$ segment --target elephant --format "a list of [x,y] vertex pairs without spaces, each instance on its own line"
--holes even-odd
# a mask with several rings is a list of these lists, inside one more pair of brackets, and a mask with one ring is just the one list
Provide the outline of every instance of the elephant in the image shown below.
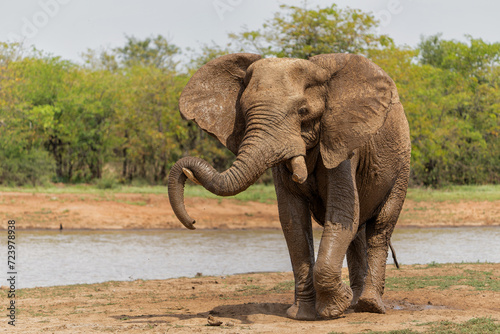
[[[176,162],[170,172],[168,182],[169,201],[178,219],[189,229],[194,229],[195,222],[187,213],[184,203],[184,185],[188,178],[218,196],[230,196],[241,192],[257,181],[268,168],[272,168],[280,221],[290,256],[295,282],[294,302],[287,310],[287,317],[300,320],[331,319],[338,318],[350,307],[357,312],[386,313],[382,299],[389,243],[406,195],[409,180],[411,147],[408,122],[394,82],[382,69],[362,55],[348,54],[320,54],[307,59],[283,58],[264,58],[257,54],[238,53],[222,56],[210,61],[197,70],[184,89],[179,100],[180,113],[217,139],[236,155],[232,166],[220,173],[204,160],[196,157],[184,157]],[[317,259],[314,254],[312,219],[323,227]],[[348,263],[349,285],[342,282],[341,272],[345,256]]]

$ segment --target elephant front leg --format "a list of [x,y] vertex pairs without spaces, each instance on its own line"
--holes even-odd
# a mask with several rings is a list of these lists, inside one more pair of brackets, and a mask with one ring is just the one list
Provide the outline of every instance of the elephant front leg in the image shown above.
[[342,282],[341,276],[344,257],[351,242],[356,235],[359,223],[359,205],[356,185],[352,176],[351,163],[347,159],[336,168],[328,171],[327,194],[327,203],[326,220],[318,254],[318,258],[314,270],[314,284],[316,292],[316,309],[319,315],[324,318],[336,318],[342,315],[351,302],[353,295],[351,288]]
[[293,319],[302,320],[315,320],[317,316],[315,308],[315,293],[313,281],[314,249],[311,221],[311,216],[308,203],[305,199],[291,193],[286,189],[281,181],[282,174],[281,174],[278,167],[274,167],[273,172],[278,202],[279,216],[283,231],[290,255],[295,281],[295,296],[294,303],[287,311],[287,316]]

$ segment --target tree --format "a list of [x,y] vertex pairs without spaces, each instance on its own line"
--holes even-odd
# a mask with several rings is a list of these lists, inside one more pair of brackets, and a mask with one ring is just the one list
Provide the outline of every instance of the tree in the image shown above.
[[[24,73],[25,64],[31,60],[23,58],[28,54],[20,45],[0,43],[1,54],[0,59],[0,184],[18,185],[29,184],[35,186],[49,181],[52,175],[54,166],[53,162],[43,146],[43,139],[39,137],[33,124],[28,118],[26,112],[30,105],[23,93],[23,87],[26,83]],[[34,55],[40,55],[33,50],[29,54]]]
[[126,180],[130,181],[134,178],[138,177],[151,183],[161,183],[165,181],[168,170],[175,160],[182,157],[182,142],[186,140],[186,127],[179,115],[178,106],[178,100],[181,92],[187,81],[187,77],[153,67],[135,66],[127,71],[120,89],[120,96],[113,130],[118,140],[116,151],[122,162],[122,177]]
[[466,36],[467,42],[441,39],[440,34],[424,38],[419,45],[420,53],[419,59],[420,63],[429,65],[434,68],[443,70],[446,75],[457,79],[443,83],[443,100],[453,98],[453,104],[442,112],[441,118],[449,120],[450,124],[450,132],[449,141],[455,143],[449,147],[449,175],[448,180],[453,183],[465,183],[500,182],[500,146],[499,142],[500,114],[500,93],[499,88],[500,80],[498,75],[500,71],[500,43],[487,43],[480,39],[476,39],[471,36]]
[[150,66],[162,69],[175,70],[178,63],[174,61],[173,56],[179,54],[180,50],[178,47],[168,42],[161,34],[155,37],[149,37],[143,40],[140,40],[132,36],[126,36],[127,41],[125,47],[113,49],[115,52],[121,64],[126,67],[132,67],[137,65],[144,66]]
[[[400,98],[404,106],[410,124],[412,144],[412,185],[440,186],[451,184],[471,184],[499,182],[500,169],[499,130],[499,94],[498,75],[500,68],[495,62],[490,62],[486,71],[484,65],[479,66],[480,60],[476,61],[474,67],[463,59],[485,59],[492,57],[494,48],[490,45],[483,45],[483,41],[470,40],[470,44],[454,41],[445,41],[435,36],[424,39],[421,45],[424,50],[416,50],[397,48],[370,51],[370,57],[391,75],[397,85]],[[479,56],[481,52],[487,53],[484,57]]]
[[333,4],[329,7],[312,10],[302,7],[281,5],[281,12],[276,13],[273,19],[269,20],[264,24],[262,29],[228,35],[242,51],[253,52],[268,56],[306,58],[323,53],[344,53],[344,52],[365,54],[368,50],[387,47],[393,45],[392,39],[386,35],[377,35],[375,29],[379,23],[372,15],[365,13],[360,10],[348,8],[342,9]]
[[476,39],[469,35],[465,35],[468,43],[451,40],[448,41],[441,38],[441,33],[422,39],[418,46],[420,53],[419,59],[422,64],[426,64],[443,69],[458,72],[467,77],[475,77],[479,83],[485,82],[490,78],[492,69],[500,65],[500,43],[487,43],[480,39]]
[[82,56],[86,64],[90,69],[97,70],[106,70],[114,72],[120,69],[130,68],[136,66],[150,67],[171,71],[175,71],[179,63],[175,58],[181,52],[179,47],[169,42],[166,38],[161,35],[153,37],[148,37],[142,40],[132,36],[125,36],[127,42],[124,46],[111,49],[106,49],[96,50],[88,49]]

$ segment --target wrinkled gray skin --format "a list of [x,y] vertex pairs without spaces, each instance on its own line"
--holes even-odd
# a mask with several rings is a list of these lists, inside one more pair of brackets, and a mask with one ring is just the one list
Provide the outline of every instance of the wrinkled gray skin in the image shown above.
[[[385,313],[385,308],[381,298],[384,290],[386,261],[389,241],[404,201],[409,177],[410,143],[408,124],[394,84],[385,72],[362,56],[343,54],[318,55],[308,60],[290,59],[263,59],[253,54],[232,54],[215,59],[204,66],[194,75],[182,93],[179,106],[183,117],[194,120],[199,126],[217,138],[237,156],[233,166],[220,174],[205,161],[194,157],[183,158],[175,164],[169,177],[169,198],[177,217],[187,228],[194,229],[194,222],[184,208],[183,189],[187,176],[215,194],[226,196],[237,194],[253,184],[268,168],[272,168],[278,201],[279,216],[290,254],[295,280],[295,302],[286,313],[292,319],[338,318],[350,305],[355,311]],[[314,255],[311,217],[324,228],[316,263]],[[345,254],[348,260],[350,287],[341,282],[341,268]]]

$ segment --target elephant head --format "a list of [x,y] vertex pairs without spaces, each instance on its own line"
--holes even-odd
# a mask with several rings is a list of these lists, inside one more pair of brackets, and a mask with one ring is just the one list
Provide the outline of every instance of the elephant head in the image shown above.
[[182,158],[172,168],[168,183],[169,197],[173,210],[179,219],[187,228],[194,229],[194,221],[185,210],[183,196],[184,183],[187,177],[203,186],[212,193],[223,196],[235,195],[249,187],[270,167],[287,162],[292,180],[299,183],[304,183],[312,170],[308,170],[304,158],[309,150],[319,146],[320,157],[327,168],[334,168],[352,155],[352,151],[360,146],[383,125],[390,105],[397,97],[395,85],[385,72],[362,56],[342,54],[319,55],[308,59],[273,58],[263,59],[258,55],[242,53],[223,56],[206,64],[195,73],[183,91],[179,101],[181,115],[186,119],[192,120],[207,132],[215,137],[237,156],[231,167],[222,173],[218,172],[202,159],[191,157]]

